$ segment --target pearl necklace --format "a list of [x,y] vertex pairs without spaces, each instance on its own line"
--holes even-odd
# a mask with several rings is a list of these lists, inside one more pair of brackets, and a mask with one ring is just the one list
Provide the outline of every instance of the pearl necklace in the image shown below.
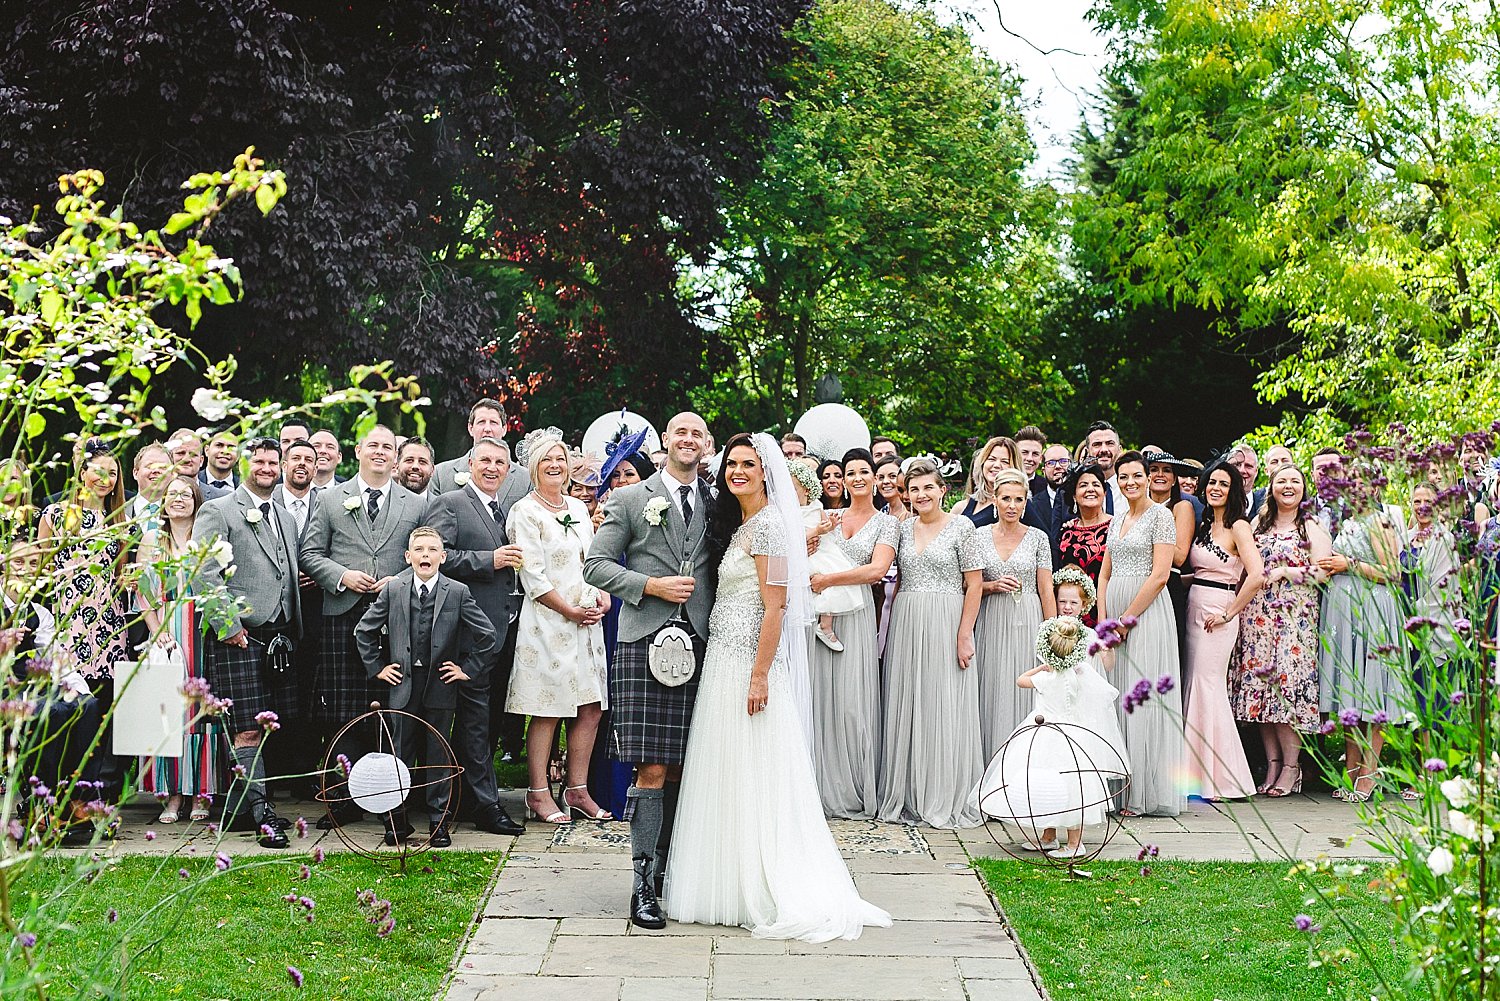
[[541,495],[538,491],[533,490],[532,495],[544,506],[550,510],[555,511],[561,511],[566,510],[567,506],[566,497],[559,504],[554,504]]

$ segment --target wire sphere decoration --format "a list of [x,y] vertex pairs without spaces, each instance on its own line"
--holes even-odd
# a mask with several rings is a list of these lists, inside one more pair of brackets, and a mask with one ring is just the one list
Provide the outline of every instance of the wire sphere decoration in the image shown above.
[[[322,770],[322,785],[316,799],[329,808],[333,830],[348,849],[366,857],[381,860],[396,859],[400,871],[404,871],[408,860],[431,850],[431,834],[413,834],[392,848],[385,845],[383,829],[404,821],[406,800],[413,794],[442,783],[448,785],[448,817],[458,814],[462,784],[459,779],[464,770],[444,735],[424,719],[406,711],[382,708],[379,702],[371,702],[371,710],[345,724],[330,741]],[[438,760],[411,767],[401,759],[393,730],[398,718],[403,726],[415,726],[425,740],[415,742],[438,750]],[[346,736],[362,726],[373,726],[376,732],[375,748],[345,767],[338,752]],[[341,807],[351,806],[380,817],[385,824],[375,832],[373,841],[361,831],[352,829],[341,822]]]
[[[1031,723],[1019,726],[998,750],[987,770],[980,789],[979,805],[983,814],[1018,830],[1023,848],[989,834],[997,846],[1015,859],[1065,870],[1070,878],[1088,879],[1092,874],[1079,867],[1097,858],[1124,826],[1114,807],[1130,784],[1129,765],[1119,750],[1088,726],[1066,722],[1049,722],[1038,712]],[[1098,827],[1103,826],[1103,835],[1079,854],[1053,855],[1042,849],[1042,830],[1055,827],[1060,844],[1066,845],[1066,829]]]

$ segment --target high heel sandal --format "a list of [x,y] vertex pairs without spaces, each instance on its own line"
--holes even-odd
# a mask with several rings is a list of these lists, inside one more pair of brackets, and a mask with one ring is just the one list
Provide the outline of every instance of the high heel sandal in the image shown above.
[[536,819],[548,823],[558,825],[569,823],[570,819],[568,814],[560,810],[543,817],[534,810],[530,803],[530,795],[546,793],[550,796],[551,792],[550,785],[537,789],[528,788],[527,792],[526,815],[528,819]]
[[194,802],[189,819],[193,822],[201,822],[206,821],[211,817],[210,801],[204,797],[195,797]]
[[1271,789],[1275,788],[1279,779],[1284,766],[1281,759],[1274,759],[1267,762],[1266,780],[1256,789],[1257,794],[1265,795],[1269,794]]
[[608,821],[613,819],[613,815],[607,810],[601,807],[597,814],[589,814],[586,809],[573,803],[568,796],[569,792],[579,790],[587,790],[587,785],[569,786],[564,788],[563,797],[563,804],[568,810],[570,820],[572,814],[576,813],[587,820],[598,821]]
[[[1267,790],[1266,795],[1272,798],[1281,798],[1301,791],[1302,778],[1300,765],[1295,765],[1284,768],[1278,777],[1278,784]],[[1289,786],[1281,784],[1281,778],[1286,776],[1288,772],[1296,772],[1296,780]]]

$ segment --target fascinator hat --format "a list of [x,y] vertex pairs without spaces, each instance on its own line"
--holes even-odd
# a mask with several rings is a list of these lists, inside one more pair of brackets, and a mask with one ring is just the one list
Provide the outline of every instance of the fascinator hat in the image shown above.
[[600,496],[607,492],[614,472],[621,465],[627,462],[632,462],[634,456],[640,451],[648,436],[650,428],[644,426],[633,433],[623,422],[613,438],[605,445],[606,457],[600,471],[596,494]]
[[556,445],[563,445],[566,451],[563,432],[555,426],[549,426],[544,428],[536,429],[526,434],[517,447],[516,454],[518,459],[526,468],[533,484],[536,484],[536,466],[547,453]]

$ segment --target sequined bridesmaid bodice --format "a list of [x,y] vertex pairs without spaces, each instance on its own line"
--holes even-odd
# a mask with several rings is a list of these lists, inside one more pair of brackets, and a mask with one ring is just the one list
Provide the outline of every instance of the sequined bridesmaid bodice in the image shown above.
[[920,553],[913,533],[919,519],[913,518],[902,523],[897,557],[902,592],[963,594],[963,575],[966,571],[983,569],[984,562],[976,550],[974,542],[976,531],[968,518],[953,515]]

